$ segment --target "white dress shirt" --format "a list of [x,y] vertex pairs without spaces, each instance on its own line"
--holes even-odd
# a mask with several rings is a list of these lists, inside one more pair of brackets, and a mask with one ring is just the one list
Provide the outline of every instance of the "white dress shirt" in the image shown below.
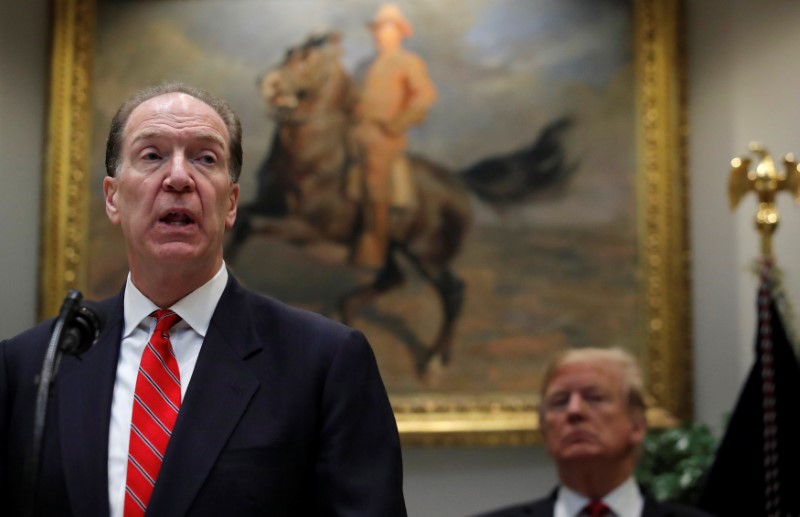
[[[160,308],[139,291],[133,283],[129,273],[124,294],[124,326],[113,394],[108,448],[108,483],[111,517],[123,517],[130,428],[132,417],[134,392],[140,361],[148,340],[155,327],[155,319],[149,315]],[[202,344],[207,332],[211,318],[228,280],[228,275],[224,262],[221,268],[211,280],[170,307],[182,319],[170,329],[170,339],[178,364],[181,383],[181,400],[185,396]]]
[[[612,510],[608,517],[640,517],[644,506],[644,499],[634,478],[630,477],[606,496],[601,500]],[[581,512],[590,501],[590,499],[562,485],[559,489],[554,510],[554,517],[582,517],[586,515]]]

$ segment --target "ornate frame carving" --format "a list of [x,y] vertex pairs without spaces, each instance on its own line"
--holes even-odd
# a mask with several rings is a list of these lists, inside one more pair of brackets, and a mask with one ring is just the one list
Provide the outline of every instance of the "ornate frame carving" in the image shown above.
[[[634,0],[634,38],[637,97],[638,197],[641,282],[646,301],[642,316],[647,325],[644,367],[648,388],[652,398],[651,423],[657,426],[671,425],[675,418],[689,418],[692,412],[688,226],[687,222],[686,121],[683,8],[681,0]],[[84,289],[87,243],[91,78],[96,5],[94,0],[65,0],[54,3],[52,67],[48,138],[44,190],[39,318],[55,315],[67,289]],[[404,444],[440,445],[444,444],[501,445],[536,443],[538,424],[535,395],[529,397],[485,394],[479,397],[399,397],[393,401]]]

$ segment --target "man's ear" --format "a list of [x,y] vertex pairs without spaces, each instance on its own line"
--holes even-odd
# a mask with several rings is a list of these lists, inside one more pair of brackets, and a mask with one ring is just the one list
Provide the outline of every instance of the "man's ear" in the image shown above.
[[119,209],[117,205],[118,200],[117,196],[118,188],[118,177],[110,177],[106,176],[103,181],[103,188],[106,212],[109,219],[114,225],[119,224]]
[[238,183],[233,183],[231,187],[229,194],[229,206],[228,211],[226,215],[225,224],[226,229],[232,228],[236,218],[237,212],[238,199],[240,190],[240,187]]
[[645,436],[647,432],[647,424],[646,419],[644,415],[634,415],[632,419],[632,425],[631,440],[634,445],[638,446],[642,444],[644,440]]

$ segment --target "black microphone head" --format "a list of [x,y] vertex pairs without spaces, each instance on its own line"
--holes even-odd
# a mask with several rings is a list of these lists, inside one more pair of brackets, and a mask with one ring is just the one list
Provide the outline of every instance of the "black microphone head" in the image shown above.
[[91,320],[98,334],[105,328],[106,320],[104,312],[99,304],[88,300],[83,300],[79,309],[79,314]]
[[88,350],[96,341],[105,324],[104,314],[97,304],[84,300],[75,312],[72,321],[68,322],[65,327],[61,348],[63,352],[74,355],[80,354]]

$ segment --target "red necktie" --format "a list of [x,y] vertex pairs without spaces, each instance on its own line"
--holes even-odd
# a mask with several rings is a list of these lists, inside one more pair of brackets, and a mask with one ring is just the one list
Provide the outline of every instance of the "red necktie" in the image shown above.
[[181,403],[180,375],[169,337],[169,329],[180,320],[180,316],[169,310],[158,310],[152,314],[156,319],[155,329],[142,356],[135,388],[131,427],[124,509],[124,517],[142,516],[149,502],[163,459]]
[[610,513],[610,508],[601,500],[595,500],[587,504],[583,511],[589,517],[604,517]]

